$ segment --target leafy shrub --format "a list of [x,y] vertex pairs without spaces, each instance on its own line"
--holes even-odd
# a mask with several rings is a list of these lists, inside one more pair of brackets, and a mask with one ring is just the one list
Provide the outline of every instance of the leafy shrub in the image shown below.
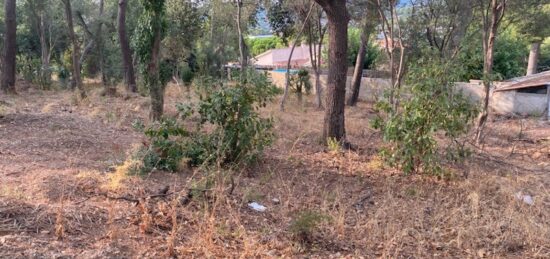
[[340,142],[335,138],[328,138],[327,141],[327,147],[330,152],[334,154],[337,154],[341,152],[341,148],[342,146]]
[[280,48],[284,47],[284,44],[281,38],[273,36],[273,37],[262,38],[248,39],[247,40],[247,44],[252,51],[252,55],[255,56],[261,54],[270,49]]
[[307,96],[311,93],[312,85],[310,81],[310,77],[308,71],[304,69],[300,69],[297,73],[293,74],[291,78],[291,87],[296,94],[297,92],[297,94],[300,100],[301,96],[304,91]]
[[[495,79],[507,79],[524,75],[527,64],[525,57],[529,56],[528,51],[527,44],[521,40],[518,35],[509,29],[502,32],[497,39],[495,43],[493,72],[495,75]],[[481,41],[481,38],[474,34],[464,45],[464,49],[459,54],[460,63],[462,63],[465,69],[465,72],[460,80],[483,79],[483,53]]]
[[180,73],[181,80],[182,80],[185,85],[187,85],[187,86],[191,84],[193,80],[194,74],[190,67],[186,66],[184,67],[183,67]]
[[[250,74],[246,83],[222,87],[205,87],[201,93],[201,98],[196,112],[192,106],[180,104],[177,107],[181,120],[171,119],[164,119],[146,128],[144,132],[150,141],[150,145],[141,154],[144,163],[144,171],[149,171],[154,168],[171,171],[176,171],[184,163],[194,166],[205,164],[212,164],[218,162],[222,164],[248,163],[254,161],[267,145],[271,143],[273,136],[271,129],[273,125],[272,118],[262,118],[258,113],[258,109],[262,107],[278,93],[278,89],[270,83],[264,75]],[[190,130],[185,127],[183,123],[196,113],[199,116],[195,126]],[[202,82],[211,82],[211,79],[196,79]]]
[[[348,66],[355,66],[356,60],[357,55],[359,51],[361,40],[361,30],[357,28],[350,28],[348,36],[349,40],[348,41]],[[374,40],[369,40],[367,46],[367,50],[363,66],[363,69],[373,69],[379,61],[379,58],[384,56],[381,49],[377,45]]]
[[[477,113],[475,107],[461,94],[453,90],[453,82],[460,76],[458,68],[453,63],[443,62],[438,59],[430,60],[420,60],[418,66],[412,68],[408,77],[405,96],[411,96],[401,101],[401,109],[395,110],[388,102],[381,102],[376,106],[383,114],[373,121],[374,127],[382,130],[384,140],[390,144],[389,148],[382,151],[382,155],[390,165],[399,167],[407,174],[412,172],[441,173],[440,158],[438,154],[438,144],[435,138],[436,133],[443,132],[445,136],[454,140],[461,134],[466,133],[471,122]],[[455,150],[448,147],[448,151]]]

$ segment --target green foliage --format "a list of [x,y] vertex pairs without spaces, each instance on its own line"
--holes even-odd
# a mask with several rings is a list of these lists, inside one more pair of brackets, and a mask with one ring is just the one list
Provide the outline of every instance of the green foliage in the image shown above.
[[304,91],[308,96],[311,93],[312,87],[310,80],[309,72],[308,71],[304,69],[300,69],[297,73],[291,74],[290,83],[292,90],[296,93],[301,95]]
[[[227,85],[223,87],[213,86],[201,91],[201,99],[195,110],[193,106],[181,104],[177,105],[178,112],[180,116],[179,120],[173,119],[164,119],[146,128],[144,132],[151,142],[141,154],[144,164],[144,172],[150,171],[154,168],[171,171],[176,171],[185,162],[190,165],[194,166],[217,163],[228,165],[232,164],[247,163],[254,161],[271,142],[274,136],[271,130],[273,123],[272,119],[260,117],[258,110],[274,97],[280,91],[270,83],[265,76],[254,72],[248,72],[248,82],[231,87]],[[196,121],[195,127],[189,127],[190,121]],[[188,120],[196,114],[199,120]],[[210,79],[205,79],[201,82],[214,82]]]
[[341,152],[342,147],[341,142],[334,138],[328,138],[327,141],[327,146],[328,150],[334,154],[337,154]]
[[541,46],[539,63],[538,70],[541,71],[545,71],[550,70],[550,38],[548,39],[546,39]]
[[139,18],[138,24],[132,42],[138,58],[142,72],[146,70],[146,65],[151,61],[152,49],[155,38],[155,33],[159,32],[159,33],[163,34],[167,24],[165,17],[165,0],[140,0],[140,3],[143,8],[142,12]]
[[202,123],[208,123],[216,126],[214,134],[218,143],[219,153],[217,156],[225,162],[249,161],[254,159],[262,151],[263,147],[268,145],[273,137],[271,130],[273,121],[270,119],[261,118],[257,112],[259,108],[265,106],[267,101],[271,99],[277,92],[277,88],[271,85],[264,76],[260,75],[256,77],[252,77],[253,73],[248,78],[250,82],[234,87],[225,87],[214,92],[202,100],[198,110]]
[[285,46],[285,45],[282,39],[278,37],[272,36],[274,37],[262,38],[256,38],[252,39],[252,38],[247,39],[247,45],[251,50],[251,55],[256,56],[263,53],[268,50],[277,48],[281,48]]
[[189,66],[183,66],[180,72],[180,77],[184,84],[189,85],[191,84],[195,75],[194,74],[194,73]]
[[331,218],[328,216],[318,212],[307,210],[309,211],[304,211],[297,214],[291,223],[290,227],[290,231],[295,239],[302,244],[306,244],[310,243],[313,235],[318,229],[323,222],[330,221]]
[[285,4],[283,0],[274,1],[268,10],[267,15],[270,26],[275,34],[279,36],[285,44],[288,42],[288,38],[293,34],[294,30],[294,25],[295,23],[292,16],[290,11]]
[[[382,131],[384,140],[389,144],[388,148],[382,151],[383,156],[391,166],[399,167],[406,173],[420,172],[432,174],[438,174],[442,172],[438,150],[439,146],[435,134],[442,133],[453,141],[462,134],[468,131],[470,123],[477,114],[476,108],[460,93],[454,92],[453,85],[460,75],[460,69],[457,65],[437,59],[421,59],[416,66],[411,68],[403,96],[411,96],[402,100],[401,107],[397,110],[386,102],[382,102],[377,105],[382,114],[374,121],[373,126]],[[448,151],[455,150],[449,147]]]
[[512,10],[512,16],[515,16],[516,20],[515,24],[518,28],[519,32],[528,42],[541,41],[550,36],[550,26],[547,25],[550,24],[550,3],[547,1],[540,1],[542,2],[527,4],[527,8],[522,8],[518,10]]
[[[348,32],[348,66],[355,66],[357,56],[361,42],[361,30],[356,28],[350,28]],[[373,40],[369,40],[367,47],[367,51],[364,62],[363,69],[372,69],[375,67],[377,59],[382,55],[382,50],[377,46],[373,42]]]
[[[494,63],[493,70],[495,75],[495,79],[507,79],[524,75],[527,64],[526,63],[526,58],[528,55],[528,50],[526,42],[519,39],[517,34],[511,30],[507,30],[497,36],[494,52]],[[471,40],[467,41],[463,47],[465,48],[460,52],[459,59],[465,68],[465,72],[461,79],[463,80],[476,79],[483,79],[483,52],[482,48],[481,37],[476,36]]]
[[144,131],[145,135],[150,139],[150,149],[144,151],[143,158],[143,164],[144,168],[143,171],[150,171],[155,168],[161,170],[176,171],[183,155],[183,150],[179,140],[180,138],[188,136],[190,134],[178,125],[175,119],[164,119],[159,122],[156,122]]

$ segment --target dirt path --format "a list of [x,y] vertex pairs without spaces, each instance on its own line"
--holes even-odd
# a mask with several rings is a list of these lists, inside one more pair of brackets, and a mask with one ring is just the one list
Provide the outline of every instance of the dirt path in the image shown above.
[[[98,182],[79,175],[94,174],[100,176],[125,160],[127,151],[141,137],[126,125],[121,127],[113,123],[106,123],[101,117],[93,118],[88,117],[90,106],[71,106],[71,93],[42,93],[24,92],[17,96],[9,98],[3,96],[1,100],[5,114],[0,114],[0,234],[15,232],[19,235],[2,235],[0,241],[0,257],[44,257],[48,258],[73,253],[70,243],[77,244],[83,248],[88,244],[92,245],[98,236],[98,231],[103,232],[107,214],[104,206],[97,206],[93,203],[83,204],[83,199],[89,199],[97,187]],[[64,216],[67,220],[66,231],[74,235],[72,243],[51,242],[58,210],[63,207]]]

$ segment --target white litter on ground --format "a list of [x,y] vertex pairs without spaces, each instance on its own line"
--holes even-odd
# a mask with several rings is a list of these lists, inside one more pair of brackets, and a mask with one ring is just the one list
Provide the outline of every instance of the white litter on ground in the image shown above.
[[534,204],[534,200],[533,200],[532,196],[528,195],[525,195],[520,192],[519,192],[515,194],[516,199],[520,200],[529,205],[533,205]]
[[256,202],[252,202],[248,204],[249,207],[254,210],[260,212],[264,212],[268,209],[266,207]]

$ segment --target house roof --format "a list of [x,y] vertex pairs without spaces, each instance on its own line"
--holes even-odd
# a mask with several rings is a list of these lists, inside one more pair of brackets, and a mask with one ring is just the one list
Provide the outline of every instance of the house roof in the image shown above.
[[509,91],[513,90],[529,88],[541,86],[550,85],[550,71],[546,71],[548,72],[544,72],[528,76],[516,78],[506,81],[507,84],[495,90],[496,92],[503,91]]
[[[269,65],[273,66],[279,64],[286,64],[293,48],[289,47],[284,48],[268,50],[258,55],[253,59],[253,63],[257,65],[265,65],[269,66]],[[291,62],[301,62],[306,63],[310,61],[310,56],[309,51],[312,46],[303,44],[304,45],[297,46],[294,50],[292,57]]]

